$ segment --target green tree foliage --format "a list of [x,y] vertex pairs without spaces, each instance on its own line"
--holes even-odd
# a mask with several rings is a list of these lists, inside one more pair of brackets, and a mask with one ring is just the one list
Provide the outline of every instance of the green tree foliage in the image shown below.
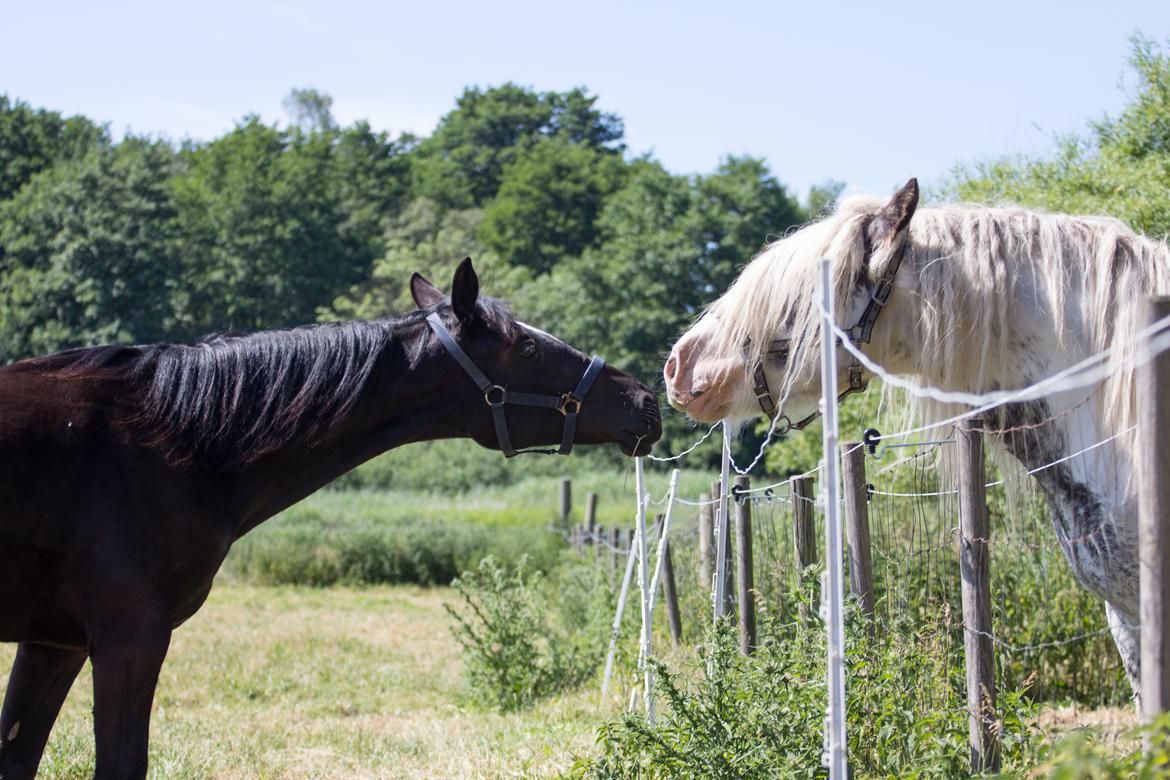
[[542,138],[557,138],[571,144],[614,153],[620,151],[624,127],[618,116],[597,110],[594,106],[597,99],[579,88],[563,93],[550,92],[540,93],[510,83],[484,90],[474,87],[466,89],[452,112],[443,117],[434,133],[420,144],[415,167],[415,194],[432,198],[444,208],[465,208],[485,205],[497,192],[506,167]]
[[33,109],[21,101],[13,101],[5,95],[0,95],[0,201],[10,199],[21,187],[38,173],[61,159],[75,159],[85,155],[101,142],[108,142],[105,131],[83,117],[64,118],[56,112]]
[[[692,179],[669,174],[655,161],[639,160],[631,166],[626,185],[608,200],[598,220],[599,242],[577,259],[564,263],[546,279],[539,279],[521,293],[522,311],[539,311],[539,319],[591,349],[599,349],[637,372],[652,376],[659,371],[661,353],[710,299],[721,293],[739,271],[765,244],[766,238],[804,220],[804,213],[760,160],[731,158],[714,175]],[[566,299],[575,299],[580,305],[564,307]]]
[[310,132],[325,132],[336,129],[337,125],[332,115],[332,97],[313,88],[295,88],[284,98],[283,105],[293,125]]
[[621,186],[625,166],[620,158],[607,152],[550,138],[538,142],[504,169],[498,193],[486,210],[480,233],[484,245],[514,265],[525,267],[537,274],[547,272],[567,258],[577,256],[595,243],[598,233],[596,222],[606,198]]
[[1053,157],[1001,159],[957,169],[944,194],[966,200],[989,202],[1007,201],[1062,212],[1084,214],[1098,213],[1116,216],[1129,222],[1135,229],[1155,237],[1170,235],[1170,199],[1165,195],[1170,181],[1170,59],[1159,44],[1145,37],[1135,36],[1130,63],[1136,83],[1131,101],[1118,117],[1108,117],[1093,124],[1087,135],[1064,138]]
[[212,329],[246,329],[290,325],[311,321],[320,305],[364,278],[381,247],[380,220],[386,211],[396,207],[402,180],[382,184],[377,172],[393,175],[405,171],[396,158],[397,146],[362,124],[340,135],[334,131],[281,130],[250,117],[221,139],[185,152],[188,170],[175,184],[180,221],[186,241],[185,300],[179,303],[190,334]]
[[525,268],[510,266],[482,245],[477,237],[483,216],[480,209],[443,210],[432,200],[418,197],[399,215],[389,221],[383,240],[384,252],[373,264],[369,277],[335,298],[330,307],[320,310],[321,319],[380,318],[412,310],[415,305],[408,288],[412,272],[422,272],[442,289],[447,289],[457,264],[465,256],[473,256],[484,289],[495,297],[508,298],[532,278]]
[[[730,157],[710,176],[689,178],[670,174],[655,160],[637,160],[630,166],[625,186],[608,199],[598,219],[598,242],[578,258],[567,260],[520,291],[515,304],[522,313],[584,349],[596,351],[647,381],[656,382],[666,350],[711,299],[719,295],[768,239],[805,220],[805,213],[759,159]],[[677,447],[693,436],[689,424],[676,416],[667,415],[666,448]]]
[[807,208],[810,218],[819,219],[831,214],[835,211],[841,193],[846,185],[842,182],[830,179],[818,185],[813,185],[810,189]]
[[219,139],[180,147],[133,138],[116,144],[98,127],[8,102],[0,103],[0,151],[7,197],[0,200],[0,353],[5,361],[74,344],[192,339],[216,331],[289,326],[318,318],[381,317],[413,309],[406,283],[415,270],[446,286],[455,263],[471,254],[490,293],[514,301],[519,314],[653,382],[669,344],[766,242],[806,216],[761,160],[729,157],[711,176],[674,176],[652,159],[625,159],[620,118],[600,110],[585,89],[548,93],[507,84],[466,90],[429,138],[390,137],[361,122],[340,128],[332,115],[330,96],[312,89],[294,89],[285,101],[292,125],[271,125],[249,116]]
[[35,174],[12,199],[0,205],[0,362],[31,354],[54,351],[69,346],[162,339],[173,325],[168,300],[179,275],[177,226],[169,182],[177,165],[174,151],[165,144],[132,137],[115,146],[103,144],[77,160],[64,160]]

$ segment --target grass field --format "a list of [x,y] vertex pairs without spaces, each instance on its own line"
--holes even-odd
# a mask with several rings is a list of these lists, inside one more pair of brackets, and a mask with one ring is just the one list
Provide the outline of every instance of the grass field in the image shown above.
[[[152,723],[151,778],[321,778],[548,777],[569,769],[574,755],[589,750],[596,725],[604,718],[594,687],[545,702],[530,711],[506,715],[484,713],[462,704],[461,666],[442,603],[453,598],[450,589],[403,586],[354,589],[262,588],[220,582],[203,609],[176,632],[159,684]],[[73,688],[50,742],[39,776],[63,780],[89,778],[93,773],[92,699],[88,666]],[[8,670],[15,646],[4,646],[0,666]]]
[[[458,600],[453,589],[400,583],[445,583],[489,552],[507,563],[529,554],[534,564],[564,570],[563,541],[547,529],[556,516],[558,476],[534,474],[469,492],[434,490],[423,492],[360,486],[318,492],[238,543],[205,607],[175,634],[157,692],[152,728],[151,778],[277,778],[554,777],[568,773],[577,758],[594,752],[598,728],[621,712],[620,692],[603,705],[592,680],[579,689],[507,715],[479,710],[465,697],[462,660],[443,603]],[[1035,560],[1009,557],[996,570],[1003,587],[1020,597],[1000,602],[997,614],[1010,642],[1020,645],[1056,640],[1096,627],[1078,622],[1086,614],[1099,623],[1100,607],[1074,586],[1064,568],[1050,572],[1039,590]],[[93,771],[91,679],[87,668],[76,683],[52,737],[40,777],[88,779]],[[1082,707],[1053,707],[1073,695],[1049,684],[1039,730],[1049,740],[1078,725],[1090,724],[1111,749],[1129,748],[1132,714],[1126,706],[1097,711],[1093,707],[1117,697],[1081,696]],[[579,520],[586,491],[598,492],[600,522],[628,527],[633,521],[633,487],[627,471],[585,470],[574,475],[575,518]],[[1093,658],[1092,680],[1116,678],[1116,657],[1107,637],[1099,637],[1105,648],[1094,656],[1086,644],[1063,645],[1043,656],[1056,680],[1087,675]],[[689,585],[681,589],[688,649],[665,660],[689,669],[710,612],[705,593]],[[688,531],[692,507],[681,512],[676,565],[683,585],[696,582]],[[757,525],[787,528],[787,509],[778,504],[757,507]],[[710,482],[710,474],[691,470],[683,473],[682,496],[697,496]],[[756,555],[779,566],[783,553],[764,544]],[[9,668],[15,647],[0,645],[0,674]],[[1034,657],[1009,670],[1017,677],[1036,671]],[[946,571],[921,571],[936,586],[951,581]],[[666,488],[664,473],[650,478],[654,499]],[[809,679],[819,679],[823,661],[817,660]],[[934,734],[926,722],[920,734]]]
[[[461,664],[442,603],[455,599],[451,589],[408,586],[354,588],[256,587],[229,581],[218,583],[204,608],[175,634],[156,697],[153,719],[150,778],[172,780],[204,778],[463,778],[553,777],[568,771],[576,757],[591,752],[598,725],[618,712],[617,699],[601,705],[594,685],[540,703],[532,709],[504,715],[481,711],[464,702]],[[87,668],[76,682],[52,736],[39,776],[56,780],[82,780],[93,776],[91,679]],[[1133,711],[1129,708],[1084,709],[1060,706],[1041,714],[1042,729],[1052,740],[1078,726],[1091,726],[1114,749],[1132,749]],[[8,670],[15,646],[0,646],[0,667]]]

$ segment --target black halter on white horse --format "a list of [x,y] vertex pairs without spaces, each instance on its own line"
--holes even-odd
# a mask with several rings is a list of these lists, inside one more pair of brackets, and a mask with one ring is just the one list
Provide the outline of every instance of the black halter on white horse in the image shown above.
[[[856,345],[869,344],[877,318],[893,291],[895,279],[909,244],[908,238],[875,286],[866,307],[857,323],[848,330],[849,340]],[[779,409],[770,388],[764,368],[764,362],[760,359],[753,368],[753,390],[762,411],[769,417],[773,417]],[[838,396],[838,402],[850,395],[864,390],[868,384],[863,378],[862,368],[855,356],[848,367],[848,385]],[[801,430],[820,416],[819,410],[794,423],[782,412],[776,419],[777,424],[775,433],[781,435],[791,430]],[[788,361],[791,339],[779,339],[772,342],[766,355],[782,361]]]
[[[519,454],[529,453],[566,455],[571,452],[577,424],[577,417],[582,407],[585,396],[605,364],[604,358],[594,355],[576,387],[559,395],[552,395],[512,392],[490,380],[458,344],[436,312],[427,316],[428,323],[446,349],[472,379],[484,395],[485,402],[491,409],[499,446],[504,455],[509,458]],[[511,444],[504,407],[508,403],[517,405],[550,408],[560,412],[565,418],[562,440],[559,449],[538,449],[514,450]]]

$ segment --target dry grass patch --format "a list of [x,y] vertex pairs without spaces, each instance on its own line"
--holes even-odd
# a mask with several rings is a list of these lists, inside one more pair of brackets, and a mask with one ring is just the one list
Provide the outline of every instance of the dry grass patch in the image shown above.
[[[505,715],[480,712],[463,704],[461,663],[441,604],[452,599],[451,591],[402,586],[355,589],[264,588],[220,583],[202,610],[175,634],[156,697],[152,727],[151,778],[302,778],[537,777],[558,775],[592,745],[595,725],[608,715],[599,710],[593,688],[545,702],[530,711]],[[40,776],[50,778],[89,778],[93,770],[91,677],[87,668],[74,686],[50,742]],[[4,646],[0,666],[10,668],[14,646]]]

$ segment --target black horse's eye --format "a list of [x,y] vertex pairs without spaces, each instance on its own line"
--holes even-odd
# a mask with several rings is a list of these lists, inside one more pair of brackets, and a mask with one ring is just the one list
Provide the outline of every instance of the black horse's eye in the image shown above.
[[531,358],[536,356],[537,352],[537,346],[535,341],[530,339],[526,339],[519,345],[518,349],[520,356],[526,358]]

